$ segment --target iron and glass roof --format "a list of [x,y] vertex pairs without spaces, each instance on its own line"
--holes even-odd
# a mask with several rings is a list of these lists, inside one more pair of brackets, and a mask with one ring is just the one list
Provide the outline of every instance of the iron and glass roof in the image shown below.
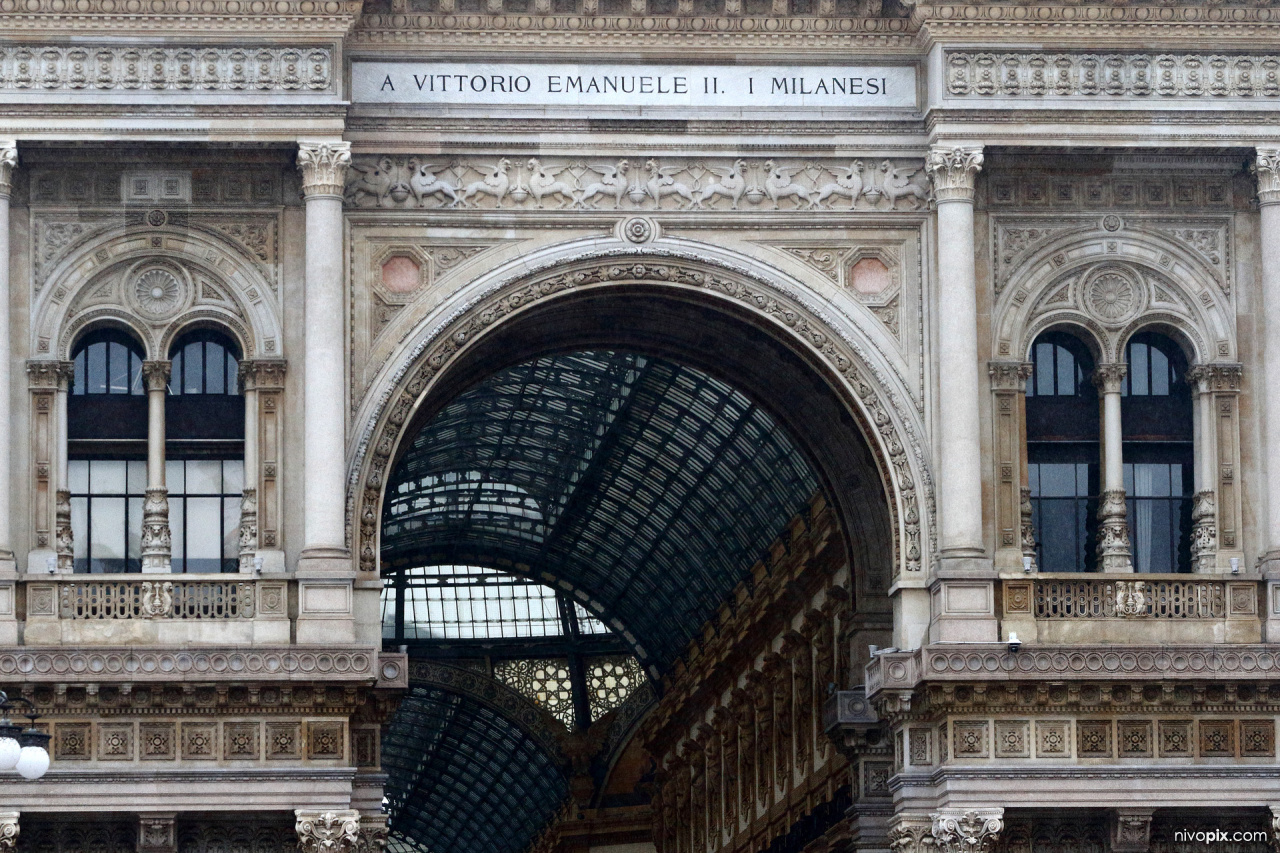
[[385,787],[391,832],[388,849],[396,853],[522,853],[563,803],[568,794],[567,779],[551,754],[509,718],[473,698],[433,687],[415,686],[402,700],[390,729],[382,740],[382,762],[389,779]]
[[644,663],[664,672],[786,525],[819,488],[819,480],[801,452],[770,415],[737,390],[700,370],[631,352],[585,351],[540,357],[500,371],[467,390],[436,414],[413,440],[396,467],[385,501],[382,546],[384,575],[428,565],[486,565],[506,569],[524,566],[534,578],[573,588],[591,610],[626,635]]

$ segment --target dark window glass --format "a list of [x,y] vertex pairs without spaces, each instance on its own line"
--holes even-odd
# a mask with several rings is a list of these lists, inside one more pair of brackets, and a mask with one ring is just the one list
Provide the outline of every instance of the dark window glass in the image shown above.
[[175,346],[172,356],[172,366],[169,393],[173,395],[237,395],[238,358],[235,347],[225,336],[209,330],[200,330],[184,336]]
[[[1145,573],[1189,572],[1191,568],[1190,538],[1193,495],[1191,452],[1190,446],[1155,445],[1132,449],[1132,455],[1157,461],[1125,462],[1124,478],[1134,571]],[[1178,456],[1185,457],[1178,461],[1163,461]]]
[[1126,347],[1126,360],[1129,368],[1122,386],[1121,395],[1139,397],[1145,396],[1162,397],[1173,394],[1181,379],[1181,353],[1172,342],[1157,335],[1145,334],[1136,336]]
[[142,380],[142,351],[135,341],[125,334],[111,329],[89,334],[79,345],[73,357],[73,383],[71,393],[75,395],[141,395],[145,393]]
[[1098,489],[1099,435],[1098,396],[1090,381],[1093,370],[1093,357],[1080,339],[1064,332],[1046,332],[1039,337],[1032,348],[1032,375],[1028,380],[1026,408],[1028,449],[1028,484],[1030,488],[1038,568],[1045,572],[1090,571],[1095,567],[1094,538]]

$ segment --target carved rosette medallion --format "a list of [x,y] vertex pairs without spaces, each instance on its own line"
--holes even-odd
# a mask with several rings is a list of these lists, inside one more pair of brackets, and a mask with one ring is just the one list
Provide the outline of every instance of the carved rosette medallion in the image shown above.
[[295,811],[296,820],[295,828],[299,841],[299,848],[302,853],[357,853],[360,843],[360,813],[354,810],[326,811],[299,810]]
[[15,140],[0,140],[0,198],[8,198],[11,192],[12,184],[12,173],[17,164],[17,146]]
[[1126,495],[1123,489],[1105,490],[1101,496],[1098,512],[1097,553],[1101,570],[1105,572],[1132,572],[1131,551],[1126,509]]
[[1085,310],[1104,324],[1119,326],[1136,315],[1142,306],[1142,287],[1133,276],[1126,271],[1115,267],[1104,267],[1092,272],[1081,290]]
[[1257,180],[1259,202],[1263,205],[1280,203],[1280,148],[1258,148],[1253,167]]
[[161,322],[172,318],[182,311],[192,299],[192,290],[185,278],[167,267],[157,266],[145,266],[131,271],[125,287],[125,294],[132,307],[142,316],[151,321]]
[[348,168],[351,164],[351,143],[333,141],[335,142],[300,142],[296,164],[302,174],[304,195],[308,197],[321,196],[342,196]]
[[964,147],[932,146],[924,168],[934,186],[936,200],[940,203],[950,201],[973,201],[976,176],[981,169],[984,161],[982,148],[978,146]]

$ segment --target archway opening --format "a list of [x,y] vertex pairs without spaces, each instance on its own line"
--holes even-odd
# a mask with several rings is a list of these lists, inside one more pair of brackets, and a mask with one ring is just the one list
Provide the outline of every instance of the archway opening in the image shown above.
[[[613,656],[638,661],[652,692],[698,638],[707,636],[773,548],[786,548],[789,526],[817,501],[832,504],[860,618],[889,634],[888,579],[895,556],[886,488],[852,405],[815,357],[750,317],[694,298],[637,285],[576,294],[506,319],[454,358],[405,428],[382,501],[381,536],[385,642],[427,659],[498,681],[551,712],[546,680],[503,678],[505,660],[537,661],[545,677],[552,653],[564,662],[565,697],[576,703],[574,661]],[[631,731],[596,733],[626,713],[619,705],[607,713],[563,714],[565,753],[577,757],[559,770],[575,797],[583,776],[594,774],[595,799],[610,768],[627,746]],[[393,838],[439,853],[478,850],[415,817],[435,811],[444,792],[393,773],[387,788]],[[428,746],[440,732],[408,713],[397,716],[389,737]],[[419,680],[414,690],[455,688]],[[605,748],[582,758],[585,743]],[[498,799],[476,808],[503,809]]]

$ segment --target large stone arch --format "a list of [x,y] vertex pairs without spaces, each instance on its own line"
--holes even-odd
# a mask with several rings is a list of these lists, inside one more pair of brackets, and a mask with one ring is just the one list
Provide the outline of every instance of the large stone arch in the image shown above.
[[[125,325],[141,338],[149,359],[167,359],[167,349],[176,335],[197,325],[217,325],[235,337],[245,358],[280,357],[283,340],[277,294],[247,249],[219,234],[194,227],[150,226],[142,225],[97,232],[71,249],[51,271],[34,300],[30,350],[43,358],[69,359],[75,340],[86,331],[101,324]],[[155,288],[147,290],[143,279],[149,276]]]
[[849,319],[837,314],[802,283],[757,261],[711,247],[669,242],[639,246],[597,239],[555,247],[545,253],[506,264],[469,283],[424,320],[372,384],[373,390],[356,411],[349,465],[348,537],[358,558],[360,582],[375,582],[382,494],[390,467],[425,402],[441,390],[444,378],[479,341],[531,311],[579,296],[640,291],[693,301],[746,320],[777,339],[815,367],[815,376],[836,394],[871,451],[886,498],[893,555],[892,580],[905,586],[923,586],[933,541],[933,486],[918,415],[884,358]]
[[1045,330],[1064,323],[1087,328],[1101,346],[1103,361],[1120,361],[1124,342],[1139,328],[1157,325],[1174,332],[1186,348],[1190,362],[1231,361],[1238,357],[1230,289],[1206,258],[1192,246],[1140,221],[1121,225],[1117,217],[1107,217],[1094,228],[1071,231],[1044,242],[1011,270],[997,300],[993,325],[994,349],[1001,357],[1025,359],[1035,338]]

